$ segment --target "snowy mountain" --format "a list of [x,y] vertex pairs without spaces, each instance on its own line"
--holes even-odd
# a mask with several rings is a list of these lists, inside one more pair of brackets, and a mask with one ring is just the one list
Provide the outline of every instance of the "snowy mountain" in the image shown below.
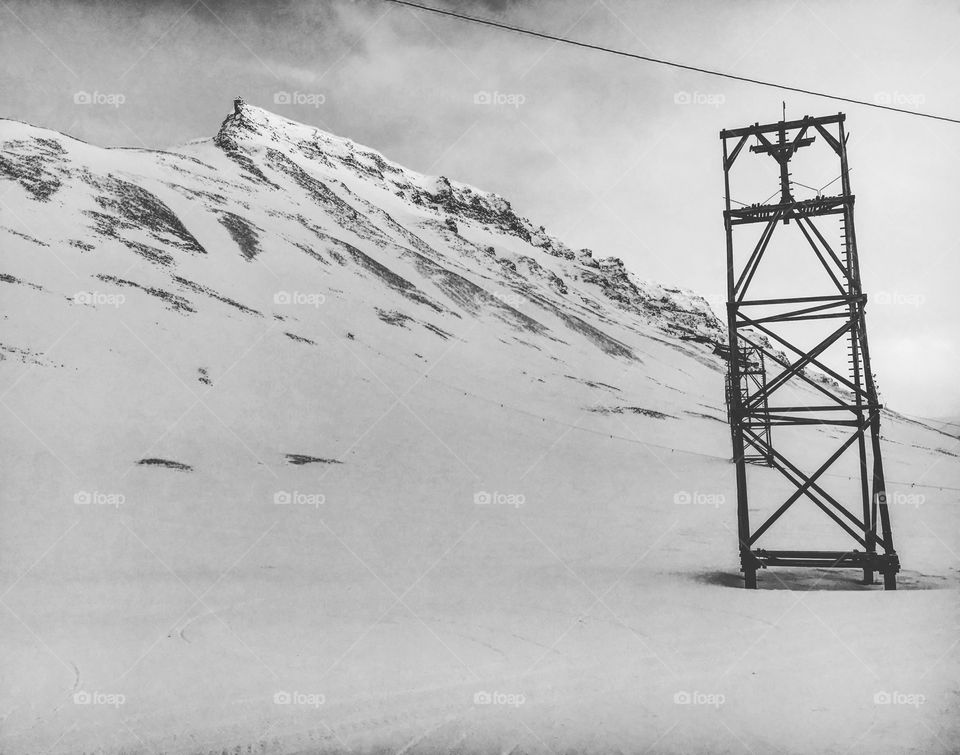
[[[911,742],[922,752],[958,740],[957,621],[960,462],[957,429],[887,413],[884,430],[895,533],[904,568],[897,594],[847,590],[857,576],[823,572],[762,574],[759,593],[738,590],[734,483],[723,399],[722,326],[703,297],[638,278],[620,260],[570,248],[493,193],[404,169],[376,151],[238,101],[215,137],[168,151],[98,147],[18,121],[0,120],[0,263],[3,432],[2,661],[0,752],[309,752],[359,750],[503,752],[902,751]],[[799,506],[784,517],[781,545],[838,547],[835,530],[818,510]],[[774,470],[755,469],[759,511],[778,506],[791,487]],[[825,428],[821,445],[790,451],[813,462],[839,443],[837,431]],[[838,495],[857,487],[853,468],[831,481]],[[924,696],[923,705],[895,705],[898,694]]]
[[[415,313],[401,320],[433,325],[486,315],[507,324],[514,333],[542,337],[555,343],[590,341],[603,352],[633,359],[630,349],[602,331],[604,312],[613,301],[642,323],[653,323],[678,336],[703,341],[718,338],[719,324],[703,298],[636,279],[617,258],[595,260],[590,250],[574,251],[515,213],[507,200],[443,178],[429,178],[406,170],[373,151],[238,101],[212,142],[197,142],[175,153],[134,150],[103,150],[11,122],[5,123],[5,150],[0,172],[20,185],[28,199],[57,207],[62,237],[45,232],[36,237],[7,226],[4,230],[39,246],[57,243],[95,254],[101,269],[92,285],[103,295],[120,295],[135,289],[186,315],[195,314],[203,298],[216,300],[252,317],[288,318],[277,310],[284,297],[271,294],[281,280],[268,274],[270,258],[296,272],[302,286],[310,285],[323,297],[338,282],[363,291],[373,300],[403,306]],[[136,262],[137,280],[122,278]],[[202,283],[182,275],[193,271]],[[259,260],[263,268],[244,266]]]

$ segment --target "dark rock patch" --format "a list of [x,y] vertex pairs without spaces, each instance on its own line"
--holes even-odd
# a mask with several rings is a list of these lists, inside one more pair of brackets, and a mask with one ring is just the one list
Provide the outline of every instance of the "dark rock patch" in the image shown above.
[[234,241],[239,247],[246,260],[251,261],[260,253],[259,235],[253,224],[241,217],[231,212],[223,211],[218,218],[219,222],[227,229]]
[[159,198],[145,189],[127,181],[112,176],[100,177],[85,171],[86,182],[106,193],[95,196],[95,202],[113,218],[120,220],[119,224],[97,217],[115,238],[119,227],[144,229],[149,230],[154,238],[164,244],[171,244],[191,253],[206,254],[205,250],[199,242],[186,228],[174,212]]
[[690,411],[684,410],[684,413],[690,416],[716,421],[724,424],[728,424],[726,420],[712,415],[700,412]]
[[295,465],[302,465],[315,463],[332,464],[341,464],[342,462],[338,460],[318,457],[301,454],[291,454],[289,453],[284,455],[287,463]]
[[570,375],[564,375],[564,377],[581,383],[596,389],[603,389],[619,393],[622,391],[617,387],[597,381],[593,381]]
[[432,324],[433,323],[423,322],[422,326],[439,336],[445,340],[449,340],[449,338],[453,337],[453,334],[446,331]]
[[49,244],[28,234],[9,228],[2,228],[6,231],[25,240],[43,247],[49,247]]
[[604,414],[623,414],[627,413],[636,414],[658,419],[676,418],[676,416],[654,410],[633,406],[619,406],[609,407],[600,406],[596,407],[587,407],[588,411]]
[[4,273],[0,273],[0,282],[17,285],[24,285],[39,291],[43,291],[44,290],[42,286],[20,279],[12,275]]
[[62,169],[54,170],[62,160],[64,151],[62,146],[53,139],[36,138],[31,140],[23,140],[8,142],[0,153],[0,176],[16,181],[37,201],[46,201],[61,188],[62,182],[58,174],[63,174]]
[[531,301],[556,315],[570,329],[584,336],[607,355],[624,358],[634,361],[640,361],[626,344],[608,335],[586,321],[565,311],[548,300],[531,293],[529,297]]
[[376,307],[375,309],[379,318],[384,322],[391,325],[407,328],[407,323],[413,321],[413,318],[397,310],[386,310]]
[[195,313],[196,311],[191,302],[184,298],[165,290],[153,287],[145,286],[130,280],[122,279],[111,275],[99,274],[95,277],[105,282],[120,286],[137,288],[151,296],[161,299],[166,304],[168,308],[178,312],[189,313]]
[[245,313],[263,317],[262,313],[256,310],[239,303],[207,287],[179,276],[174,276],[173,280],[182,286],[192,291],[208,296],[237,309]]
[[316,345],[315,342],[307,338],[288,332],[283,332],[287,337],[295,341],[305,343],[309,345]]
[[136,464],[142,466],[151,466],[162,467],[172,469],[179,471],[192,472],[194,467],[180,462],[159,458],[145,458],[137,461]]

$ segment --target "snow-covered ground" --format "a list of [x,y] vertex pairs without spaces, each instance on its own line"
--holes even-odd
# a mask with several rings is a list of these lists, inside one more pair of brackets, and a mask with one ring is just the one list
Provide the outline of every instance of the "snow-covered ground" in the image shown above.
[[[960,752],[960,460],[957,428],[886,414],[883,435],[894,535],[904,568],[896,593],[857,585],[855,572],[764,570],[759,591],[743,591],[737,569],[734,477],[723,405],[723,361],[712,352],[723,331],[702,298],[633,277],[620,262],[569,249],[497,197],[441,178],[419,176],[358,145],[240,103],[214,139],[169,152],[100,148],[18,122],[0,121],[3,460],[0,610],[0,751],[5,753],[571,752]],[[768,546],[846,547],[825,515],[801,502],[769,532]],[[776,507],[791,489],[773,470],[753,468],[756,514]],[[815,441],[781,437],[782,447],[815,467],[842,439],[827,429]],[[831,491],[855,493],[852,469],[830,479]]]

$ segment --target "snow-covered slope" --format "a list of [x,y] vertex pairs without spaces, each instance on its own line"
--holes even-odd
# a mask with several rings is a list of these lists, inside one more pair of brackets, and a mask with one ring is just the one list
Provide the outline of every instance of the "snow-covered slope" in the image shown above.
[[[722,326],[700,296],[636,278],[619,260],[570,249],[495,195],[398,166],[374,151],[238,101],[214,138],[167,152],[101,148],[16,121],[0,121],[0,287],[3,311],[0,371],[3,410],[2,661],[0,752],[310,752],[331,750],[761,752],[926,751],[957,740],[958,445],[955,431],[888,414],[884,428],[903,590],[790,592],[784,588],[851,587],[856,574],[765,572],[760,593],[737,590],[734,485],[723,406]],[[829,519],[800,505],[783,519],[782,544],[838,547]],[[789,488],[771,470],[754,469],[758,510],[777,506]],[[789,449],[816,465],[840,440],[825,430],[819,443]],[[874,703],[885,692],[924,695],[924,705]],[[853,470],[831,481],[839,495],[856,488]]]

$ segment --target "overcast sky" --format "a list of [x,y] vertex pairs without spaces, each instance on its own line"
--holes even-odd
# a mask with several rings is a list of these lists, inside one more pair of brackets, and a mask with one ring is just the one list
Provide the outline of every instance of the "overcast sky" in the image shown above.
[[[97,144],[163,147],[215,133],[234,96],[370,146],[416,171],[443,175],[505,195],[520,212],[576,248],[589,246],[597,256],[620,256],[639,276],[694,289],[719,303],[725,288],[719,129],[779,119],[784,97],[789,118],[846,111],[863,283],[872,300],[868,310],[871,349],[883,399],[894,409],[930,416],[960,416],[960,300],[960,247],[955,226],[960,168],[960,126],[825,100],[658,66],[467,24],[376,0],[328,2],[228,2],[224,0],[113,2],[0,1],[0,115],[66,132]],[[630,2],[619,0],[424,2],[656,57],[960,118],[960,7],[950,3],[815,2]],[[494,104],[475,104],[479,92],[498,93]],[[76,104],[78,91],[99,95],[92,104]],[[275,102],[280,92],[291,93],[292,105]]]

